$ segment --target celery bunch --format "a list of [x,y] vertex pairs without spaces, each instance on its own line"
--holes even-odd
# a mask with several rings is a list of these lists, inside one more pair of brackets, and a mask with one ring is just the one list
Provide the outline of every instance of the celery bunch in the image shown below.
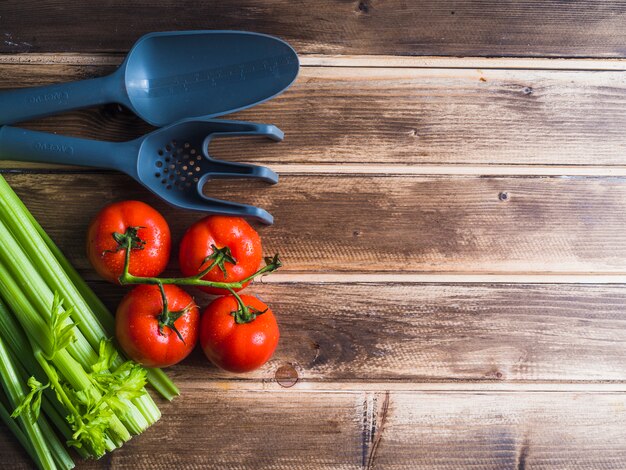
[[179,393],[173,383],[159,370],[147,370],[132,361],[125,361],[111,342],[114,329],[113,317],[80,277],[35,220],[4,179],[0,175],[0,377],[4,394],[0,393],[0,416],[41,469],[73,468],[73,461],[53,430],[52,424],[69,445],[75,447],[80,456],[97,458],[120,446],[132,436],[140,433],[160,418],[160,411],[143,386],[149,381],[164,398],[171,399]]

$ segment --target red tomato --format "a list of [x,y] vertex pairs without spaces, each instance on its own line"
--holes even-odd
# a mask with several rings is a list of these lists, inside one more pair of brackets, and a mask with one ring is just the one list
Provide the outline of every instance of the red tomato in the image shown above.
[[125,250],[116,239],[134,227],[142,227],[136,230],[136,240],[131,251],[129,269],[130,274],[145,277],[151,277],[158,276],[165,268],[169,259],[171,247],[171,240],[169,226],[160,213],[145,203],[138,201],[123,201],[108,205],[98,213],[89,226],[87,236],[87,252],[90,262],[100,276],[113,283],[118,283],[118,279],[123,271],[125,256]]
[[246,323],[237,323],[232,313],[240,307],[233,295],[216,298],[204,311],[201,319],[200,330],[200,343],[207,358],[220,368],[233,372],[247,372],[258,368],[267,362],[275,351],[279,338],[279,329],[274,315],[263,302],[253,296],[241,295],[243,303],[259,312],[265,312],[256,316],[253,320]]
[[[217,266],[210,270],[202,279],[218,282],[239,282],[257,271],[262,261],[262,250],[260,236],[244,219],[236,217],[216,216],[209,216],[199,221],[190,227],[185,234],[180,244],[179,259],[180,269],[185,276],[194,276],[210,266],[214,259],[206,259],[215,253],[213,246],[221,250],[227,249],[234,260],[236,264],[224,259],[221,265],[224,269],[225,273]],[[214,294],[228,294],[226,290],[217,288],[201,287],[206,292]]]
[[174,285],[165,285],[164,288],[170,312],[186,311],[172,323],[180,334],[184,342],[177,335],[174,330],[167,326],[160,327],[159,322],[163,309],[163,303],[159,288],[155,285],[139,285],[127,294],[119,304],[116,315],[116,336],[122,348],[130,358],[147,367],[168,367],[181,361],[191,352],[198,339],[199,310],[190,295],[180,288]]

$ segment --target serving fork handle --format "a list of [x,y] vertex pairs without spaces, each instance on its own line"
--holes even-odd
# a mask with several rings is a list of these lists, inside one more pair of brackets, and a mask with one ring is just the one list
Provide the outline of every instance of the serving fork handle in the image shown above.
[[136,174],[136,168],[131,164],[137,160],[133,158],[134,142],[113,143],[70,137],[6,126],[2,126],[0,130],[0,160],[7,160],[46,163],[52,163],[65,165],[82,166],[119,170],[131,175]]

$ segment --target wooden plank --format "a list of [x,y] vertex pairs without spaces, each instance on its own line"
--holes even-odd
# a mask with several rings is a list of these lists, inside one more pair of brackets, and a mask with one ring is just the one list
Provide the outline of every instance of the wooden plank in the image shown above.
[[213,390],[253,391],[257,392],[266,391],[274,392],[286,389],[305,393],[314,392],[382,392],[386,391],[432,393],[464,392],[481,393],[556,393],[626,393],[626,381],[612,382],[599,381],[557,382],[521,382],[486,380],[482,381],[447,381],[443,382],[397,381],[372,381],[368,382],[358,381],[329,382],[325,381],[299,381],[292,385],[292,372],[285,369],[281,371],[279,379],[249,380],[231,376],[223,379],[209,379],[205,377],[194,380],[187,380],[184,387],[203,387],[208,393]]
[[[299,57],[301,67],[329,67],[426,68],[478,69],[558,70],[579,71],[626,71],[626,59],[614,58],[578,58],[474,57],[418,56],[358,55],[306,54]],[[0,64],[43,65],[105,65],[116,66],[122,63],[125,53],[81,53],[59,52],[57,53],[32,53],[0,54]]]
[[[624,3],[616,1],[595,2],[591,0],[577,0],[564,5],[556,0],[541,3],[491,0],[479,2],[426,0],[416,2],[390,1],[382,3],[368,0],[345,2],[325,0],[305,9],[298,3],[281,0],[261,1],[239,0],[226,3],[187,1],[183,9],[168,2],[128,2],[113,0],[104,3],[74,2],[69,9],[64,1],[57,0],[4,0],[2,7],[0,52],[64,52],[69,51],[96,52],[125,51],[144,33],[161,30],[207,29],[232,29],[251,30],[277,35],[291,42],[300,53],[479,56],[519,55],[524,56],[624,57]],[[111,28],[101,28],[104,23]]]
[[[594,71],[605,70],[622,71],[626,70],[626,61],[622,59],[567,58],[483,57],[412,56],[368,55],[350,55],[308,54],[300,57],[300,65],[304,67],[316,66],[335,67],[358,67],[369,68],[373,67],[390,68],[441,68],[464,69],[499,69],[544,70]],[[56,54],[14,54],[12,55],[0,55],[0,62],[13,63],[26,63],[36,61],[40,63],[50,63],[60,60],[81,62],[95,56],[91,54],[64,54],[60,56]]]
[[[238,181],[212,181],[209,194],[266,207],[276,216],[275,226],[261,228],[266,253],[280,252],[285,260],[284,272],[369,272],[562,273],[624,274],[626,269],[626,234],[623,229],[625,223],[626,181],[621,178],[439,177],[316,176],[285,176],[277,186],[246,183],[246,193]],[[139,198],[156,206],[171,223],[174,237],[178,239],[186,227],[199,218],[198,214],[172,209],[126,177],[111,173],[8,174],[7,178],[32,211],[80,270],[90,272],[83,254],[84,233],[90,219],[103,204],[122,198]]]
[[316,272],[313,276],[306,272],[285,272],[281,271],[261,278],[256,281],[265,284],[295,284],[313,281],[318,284],[393,283],[446,283],[475,284],[607,284],[626,284],[626,274],[610,274],[598,272],[575,273],[480,273],[464,272],[460,273],[440,272],[402,272],[398,273],[346,272]]
[[[452,464],[456,468],[497,469],[507,468],[604,469],[622,469],[626,464],[626,394],[596,393],[415,393],[398,392],[366,393],[322,393],[205,391],[201,388],[185,389],[181,398],[163,406],[164,416],[159,423],[101,461],[81,463],[77,468],[148,469],[156,468],[259,469],[448,469]],[[10,437],[3,433],[0,440],[0,455],[16,469],[28,468],[28,464]]]
[[[463,381],[480,381],[514,388],[521,382],[532,382],[534,389],[542,389],[543,383],[613,381],[622,391],[626,385],[626,352],[623,345],[626,340],[626,286],[570,285],[518,285],[378,284],[374,283],[322,285],[310,282],[295,284],[255,284],[247,290],[269,304],[279,320],[281,331],[280,345],[273,359],[258,371],[237,377],[238,381],[259,382],[258,388],[276,390],[287,387],[303,390],[333,387],[340,382],[346,387],[386,388],[395,386],[420,390],[427,383],[432,383],[434,388]],[[200,350],[170,372],[178,383],[192,383],[199,387],[218,389],[237,387],[224,381],[234,378],[232,374],[221,372],[208,364]],[[93,287],[113,312],[127,290],[97,281]],[[211,298],[190,288],[199,305],[206,306]]]
[[[220,158],[286,165],[336,164],[361,165],[379,165],[368,171],[448,172],[446,164],[467,165],[474,172],[515,172],[517,166],[546,166],[541,172],[569,172],[568,166],[593,166],[596,172],[608,172],[598,165],[620,166],[615,171],[624,171],[626,147],[626,71],[559,71],[492,69],[421,68],[305,67],[293,88],[276,99],[231,117],[240,119],[275,123],[286,132],[284,143],[259,145],[258,138],[216,139],[210,150]],[[131,113],[114,104],[100,108],[74,112],[26,124],[29,128],[96,139],[120,141],[135,138],[153,129]],[[0,87],[31,86],[101,75],[112,70],[112,65],[35,64],[0,64]],[[4,167],[33,167],[25,164],[3,163]],[[393,168],[390,164],[408,166],[409,170]]]
[[[344,175],[431,175],[508,176],[606,176],[622,177],[626,175],[626,166],[602,165],[475,165],[452,165],[448,164],[438,165],[399,165],[389,164],[385,165],[375,164],[295,164],[272,164],[272,168],[280,174],[301,175],[323,175],[340,173]],[[63,169],[57,165],[55,169]]]
[[[301,67],[339,67],[392,68],[441,68],[464,69],[512,69],[535,70],[603,71],[626,71],[626,59],[616,58],[593,58],[489,57],[406,56],[372,55],[304,54],[299,57]],[[125,53],[81,53],[59,52],[57,53],[32,53],[0,54],[0,64],[43,65],[105,65],[116,66],[122,63]]]

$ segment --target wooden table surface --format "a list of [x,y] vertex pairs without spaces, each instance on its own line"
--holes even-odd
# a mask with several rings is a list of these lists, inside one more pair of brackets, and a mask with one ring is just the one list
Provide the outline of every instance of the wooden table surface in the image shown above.
[[[254,373],[234,377],[209,365],[198,351],[170,372],[183,394],[172,403],[162,403],[162,421],[101,461],[80,463],[78,468],[151,469],[415,469],[626,468],[626,40],[626,3],[617,1],[337,1],[239,0],[227,2],[4,0],[0,3],[0,88],[30,86],[98,76],[112,71],[141,33],[177,29],[245,29],[274,34],[291,42],[302,57],[302,72],[293,87],[279,98],[231,117],[277,124],[287,134],[283,144],[241,139],[213,143],[214,154],[225,159],[266,164],[281,173],[281,183],[273,188],[216,182],[207,192],[264,207],[275,215],[275,226],[260,229],[267,255],[279,250],[286,267],[249,288],[273,307],[281,326],[282,338],[273,360]],[[63,251],[113,310],[125,291],[100,282],[84,257],[84,233],[90,217],[105,203],[126,198],[142,199],[165,213],[176,239],[199,215],[167,207],[125,176],[112,172],[2,162],[1,171]],[[143,134],[151,128],[115,104],[30,122],[25,127],[99,139],[123,140]],[[9,468],[30,468],[29,461],[7,430],[0,432],[0,461]]]

